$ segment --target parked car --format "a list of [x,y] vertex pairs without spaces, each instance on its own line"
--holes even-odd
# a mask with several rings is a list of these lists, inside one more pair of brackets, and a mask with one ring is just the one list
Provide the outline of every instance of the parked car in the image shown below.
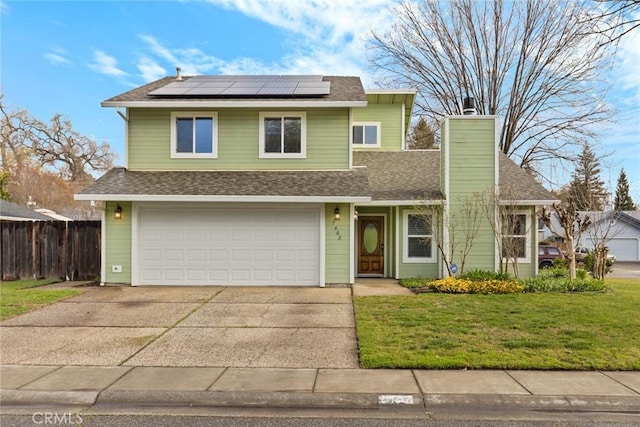
[[[576,262],[584,262],[584,258],[588,255],[593,251],[593,248],[581,246],[577,246],[575,249],[575,256]],[[608,252],[607,256],[607,260],[612,262],[612,263],[616,261],[616,256]]]
[[563,259],[564,255],[560,249],[554,246],[548,245],[539,245],[538,253],[539,269],[545,269],[550,268],[553,264],[554,259],[558,258]]

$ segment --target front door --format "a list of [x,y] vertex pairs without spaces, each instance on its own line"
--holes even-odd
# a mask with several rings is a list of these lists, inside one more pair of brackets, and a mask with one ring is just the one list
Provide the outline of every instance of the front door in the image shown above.
[[358,231],[358,276],[384,276],[384,217],[374,216],[369,217],[365,216],[361,216],[357,219],[359,224]]

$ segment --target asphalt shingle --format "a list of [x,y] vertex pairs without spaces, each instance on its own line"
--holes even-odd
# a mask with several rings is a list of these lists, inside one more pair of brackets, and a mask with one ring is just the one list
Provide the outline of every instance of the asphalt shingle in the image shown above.
[[80,193],[82,195],[156,195],[233,196],[274,196],[289,197],[294,196],[313,197],[368,197],[370,193],[366,172],[363,168],[340,171],[128,171],[123,168],[114,168]]

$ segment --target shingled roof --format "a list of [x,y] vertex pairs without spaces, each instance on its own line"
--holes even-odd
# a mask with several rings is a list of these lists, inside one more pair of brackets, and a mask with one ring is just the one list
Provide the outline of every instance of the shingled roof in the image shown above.
[[262,200],[266,198],[280,199],[293,198],[315,198],[330,201],[346,198],[350,200],[368,201],[370,197],[370,190],[365,170],[361,168],[341,171],[129,171],[123,168],[114,168],[78,194],[77,198],[81,200],[166,200],[168,195],[177,200],[186,197],[194,197],[203,200],[230,200],[234,197],[254,198]]
[[[439,200],[443,199],[440,189],[440,150],[409,150],[405,151],[354,151],[353,156],[354,165],[366,167],[373,201]],[[499,153],[500,187],[507,187],[517,195],[517,202],[529,202],[552,201],[557,199],[530,175],[517,165],[503,153]]]
[[353,151],[353,163],[357,166],[365,166],[372,193],[372,200],[380,201],[384,200],[393,201],[422,200],[426,198],[432,200],[442,200],[439,183],[439,150],[411,150],[409,151]]
[[[411,150],[407,151],[357,151],[353,153],[354,170],[278,171],[129,171],[123,168],[114,168],[76,196],[80,200],[135,200],[162,201],[190,198],[201,200],[221,201],[239,198],[258,200],[314,199],[318,201],[333,201],[342,200],[356,202],[378,201],[399,202],[430,200],[437,201],[443,199],[440,189],[440,154],[438,150]],[[557,199],[504,154],[500,153],[499,161],[501,186],[518,195],[516,202],[521,203],[551,202]]]
[[[265,103],[272,102],[295,101],[321,105],[325,104],[346,103],[362,103],[362,107],[366,105],[367,99],[363,86],[359,77],[339,76],[322,76],[322,82],[330,82],[330,94],[322,96],[298,97],[300,96],[260,97],[233,97],[211,96],[204,97],[184,96],[154,96],[148,94],[151,92],[176,81],[176,77],[166,77],[110,98],[102,102],[103,107],[132,106],[142,103],[149,105],[153,103],[187,103],[200,104],[204,102],[217,102],[231,105],[258,100]],[[190,77],[186,76],[183,81],[188,81]]]

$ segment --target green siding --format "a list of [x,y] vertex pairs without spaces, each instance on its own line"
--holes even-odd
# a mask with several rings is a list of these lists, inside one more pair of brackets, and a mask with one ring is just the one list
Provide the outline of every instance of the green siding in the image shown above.
[[[404,256],[404,243],[406,239],[406,235],[404,233],[404,212],[407,210],[414,210],[412,206],[400,207],[400,210],[398,220],[398,232],[400,233],[399,246],[399,278],[421,277],[430,278],[439,278],[439,270],[437,262],[411,263],[407,263],[403,262]],[[439,259],[439,254],[434,244],[435,258]]]
[[[377,150],[403,150],[404,140],[402,133],[402,125],[404,121],[401,104],[383,104],[381,105],[370,105],[365,108],[354,108],[352,118],[353,122],[381,122],[381,147]],[[354,144],[354,150],[370,150],[376,148],[364,148]]]
[[[131,238],[132,216],[132,203],[126,202],[106,202],[105,229],[106,232],[104,237],[106,246],[105,257],[106,263],[105,267],[106,277],[102,278],[102,281],[108,283],[131,283]],[[118,204],[122,207],[122,219],[118,220],[114,219],[113,212]],[[122,265],[122,273],[112,273],[112,265]]]
[[344,108],[306,110],[307,142],[305,159],[259,159],[259,113],[264,109],[235,109],[209,110],[218,112],[218,159],[172,159],[170,135],[172,109],[129,109],[128,138],[128,169],[133,170],[262,170],[341,169],[348,168],[349,148],[349,110]]
[[[351,245],[350,238],[350,229],[349,204],[325,204],[325,282],[328,284],[346,284],[350,283],[350,249]],[[334,211],[337,205],[341,212],[341,220],[334,220]]]
[[[495,164],[497,149],[495,142],[495,118],[478,116],[473,118],[461,116],[447,118],[449,127],[448,132],[448,139],[443,139],[443,144],[448,144],[447,150],[443,150],[443,155],[449,154],[449,170],[445,178],[448,182],[449,190],[448,198],[450,217],[452,221],[461,218],[460,204],[475,193],[487,193],[491,194],[494,190],[496,177]],[[494,232],[487,218],[482,213],[480,229],[465,262],[465,272],[473,269],[494,270],[496,265],[495,242]],[[457,246],[463,244],[464,237],[458,236]],[[460,265],[461,259],[452,260]]]

